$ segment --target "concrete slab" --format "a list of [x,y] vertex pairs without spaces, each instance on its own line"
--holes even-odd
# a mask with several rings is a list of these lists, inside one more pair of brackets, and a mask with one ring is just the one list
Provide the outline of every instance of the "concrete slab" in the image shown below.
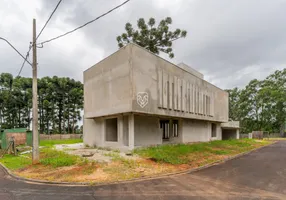
[[87,148],[85,147],[83,143],[79,143],[75,144],[71,144],[55,145],[55,148],[58,150],[63,151],[69,154],[87,158],[89,160],[99,162],[103,162],[107,163],[112,161],[112,158],[115,156],[119,156],[125,159],[140,159],[136,156],[125,155],[127,154],[125,153],[107,149]]

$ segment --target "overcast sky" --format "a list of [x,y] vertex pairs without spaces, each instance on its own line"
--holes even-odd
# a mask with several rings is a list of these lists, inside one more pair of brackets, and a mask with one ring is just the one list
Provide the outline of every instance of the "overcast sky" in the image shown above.
[[[236,87],[243,87],[254,78],[261,79],[278,69],[286,68],[286,0],[144,0],[131,0],[129,3],[101,19],[70,35],[47,44],[42,49],[38,49],[39,77],[48,76],[68,76],[82,81],[83,71],[118,49],[116,36],[122,34],[126,22],[130,22],[135,25],[138,18],[142,17],[148,19],[152,16],[158,21],[168,16],[173,19],[173,28],[180,28],[188,31],[187,38],[178,40],[174,44],[175,59],[169,60],[174,63],[184,62],[204,74],[206,80],[224,89]],[[59,0],[0,0],[0,36],[9,40],[22,54],[26,54],[32,37],[32,19],[37,18],[37,28],[39,32]],[[42,41],[70,30],[92,19],[123,2],[123,0],[63,0],[50,22],[38,41]],[[23,60],[5,42],[0,40],[0,73],[7,72],[17,75]],[[30,65],[25,65],[21,75],[31,77],[32,72]],[[166,58],[164,54],[159,55]]]

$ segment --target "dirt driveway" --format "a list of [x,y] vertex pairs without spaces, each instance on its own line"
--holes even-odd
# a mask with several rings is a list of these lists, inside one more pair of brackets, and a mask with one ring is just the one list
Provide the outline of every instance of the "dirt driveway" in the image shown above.
[[153,199],[172,199],[176,200],[181,199],[272,199],[286,199],[286,141],[281,141],[272,145],[238,158],[216,166],[193,173],[158,179],[148,180],[129,183],[125,183],[102,186],[95,186],[73,187],[49,185],[43,185],[26,183],[14,180],[8,177],[0,167],[0,199],[4,200],[17,199],[15,200],[34,199],[49,200],[47,199],[75,200],[79,199],[83,200],[96,199],[113,200],[120,199],[124,200],[131,199],[142,199],[146,200]]

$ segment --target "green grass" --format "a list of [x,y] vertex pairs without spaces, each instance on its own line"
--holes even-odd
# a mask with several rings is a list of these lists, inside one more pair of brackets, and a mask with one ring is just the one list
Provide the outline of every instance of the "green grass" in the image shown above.
[[30,165],[31,165],[31,159],[23,156],[6,155],[4,157],[0,159],[0,162],[8,168],[8,169],[15,170],[24,168]]
[[278,138],[262,138],[265,140],[275,141],[280,140],[286,140],[286,138],[280,138],[276,137]]
[[212,155],[232,155],[247,151],[263,145],[268,142],[264,141],[258,142],[254,140],[248,139],[243,139],[239,140],[219,140],[215,141],[198,143],[188,144],[175,144],[165,145],[150,147],[146,148],[136,149],[132,152],[146,158],[149,158],[157,162],[161,162],[173,164],[188,164],[192,161],[194,156],[199,155],[203,156],[208,157]]
[[[87,159],[85,159],[75,155],[71,155],[66,153],[62,151],[58,151],[52,148],[47,147],[40,150],[40,164],[51,167],[55,168],[67,166],[78,165],[83,165],[88,163]],[[1,163],[5,165],[8,169],[15,170],[21,169],[26,167],[31,164],[31,154],[23,156],[6,155],[1,159],[0,160]]]
[[70,144],[81,143],[84,141],[81,139],[64,139],[62,140],[41,140],[40,142],[40,146],[45,146],[50,147],[57,144]]
[[51,166],[55,168],[60,167],[67,166],[71,166],[77,164],[81,164],[82,162],[86,162],[86,160],[80,157],[75,155],[71,155],[66,153],[62,151],[58,151],[54,149],[50,148],[45,148],[47,149],[43,149],[41,154],[42,160],[41,158],[40,163],[47,166]]

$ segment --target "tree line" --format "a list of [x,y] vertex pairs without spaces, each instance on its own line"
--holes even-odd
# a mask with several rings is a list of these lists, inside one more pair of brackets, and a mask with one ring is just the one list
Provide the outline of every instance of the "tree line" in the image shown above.
[[248,133],[257,130],[262,131],[266,131],[270,133],[277,133],[279,132],[282,136],[286,130],[286,73],[286,69],[278,70],[264,79],[265,80],[259,80],[255,79],[250,81],[248,85],[244,88],[240,89],[236,87],[236,88],[228,90],[229,94],[229,115],[230,119],[240,121],[241,127],[241,133]]
[[[80,81],[76,81],[73,79],[55,76],[53,77],[44,77],[38,79],[38,96],[39,132],[47,134],[52,133],[58,133],[62,134],[67,133],[76,133],[81,132],[78,122],[81,120],[81,112],[83,108],[83,85]],[[29,128],[32,118],[32,79],[23,77],[14,77],[8,73],[2,73],[0,76],[0,128],[5,129],[19,127]]]

